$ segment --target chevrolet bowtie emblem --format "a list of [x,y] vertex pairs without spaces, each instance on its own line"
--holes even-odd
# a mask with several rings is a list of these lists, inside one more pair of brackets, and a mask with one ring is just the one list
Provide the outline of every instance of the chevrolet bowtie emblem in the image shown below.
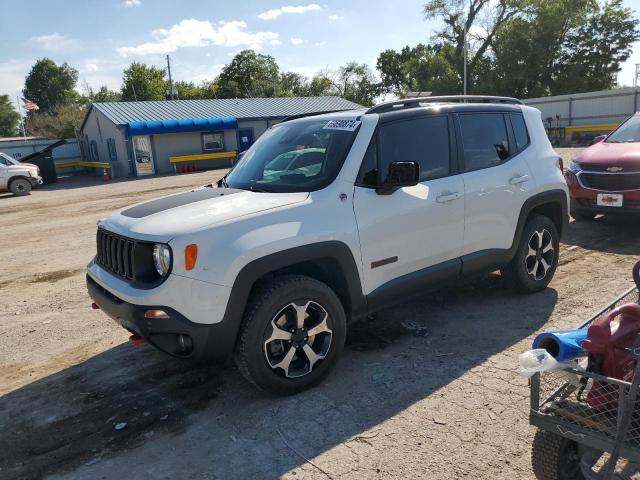
[[623,169],[622,167],[618,167],[614,166],[615,167],[611,167],[607,168],[607,171],[612,173],[616,173],[622,171]]

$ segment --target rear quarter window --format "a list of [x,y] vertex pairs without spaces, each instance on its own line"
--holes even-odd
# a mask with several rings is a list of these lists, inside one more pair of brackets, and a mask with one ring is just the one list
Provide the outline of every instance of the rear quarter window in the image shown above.
[[528,132],[526,124],[522,115],[520,114],[510,114],[510,118],[513,129],[517,150],[519,152],[525,149],[529,145],[530,141]]

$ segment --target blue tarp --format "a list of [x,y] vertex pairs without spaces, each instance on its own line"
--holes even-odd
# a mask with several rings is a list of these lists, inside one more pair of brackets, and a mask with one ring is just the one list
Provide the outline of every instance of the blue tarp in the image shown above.
[[127,128],[129,136],[173,133],[237,129],[238,127],[237,119],[234,117],[211,117],[207,118],[173,119],[154,121],[136,121],[127,123]]

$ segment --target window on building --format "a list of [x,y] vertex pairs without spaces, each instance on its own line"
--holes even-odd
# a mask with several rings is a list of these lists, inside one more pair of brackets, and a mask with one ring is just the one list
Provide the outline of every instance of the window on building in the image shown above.
[[396,161],[416,161],[420,167],[420,182],[443,177],[450,174],[450,153],[448,123],[447,116],[430,116],[400,121],[384,125],[379,129],[379,166],[383,182],[386,177],[390,163]]
[[515,138],[517,149],[518,151],[522,151],[529,143],[529,137],[526,125],[522,115],[518,114],[511,114],[510,116]]
[[92,161],[98,161],[99,159],[98,151],[97,146],[97,142],[94,140],[90,142],[91,157]]
[[220,151],[224,150],[224,132],[212,132],[208,133],[202,133],[202,148],[204,152],[211,152]]
[[117,152],[115,142],[116,141],[112,138],[108,138],[107,141],[108,151],[111,163],[117,161]]
[[486,113],[460,115],[460,122],[464,152],[465,167],[467,171],[471,171],[495,166],[500,164],[509,158],[511,154],[504,114]]

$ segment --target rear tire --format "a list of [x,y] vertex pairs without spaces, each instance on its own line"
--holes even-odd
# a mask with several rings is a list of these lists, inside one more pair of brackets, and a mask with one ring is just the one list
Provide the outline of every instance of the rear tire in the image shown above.
[[534,293],[545,289],[552,279],[558,264],[559,242],[559,236],[556,226],[548,217],[534,213],[529,218],[523,230],[520,242],[517,248],[516,255],[508,265],[500,271],[510,285],[517,291],[523,293]]
[[29,195],[32,189],[32,186],[28,179],[21,178],[17,178],[12,180],[9,185],[9,189],[13,195],[18,196],[22,196]]
[[573,211],[571,211],[570,214],[573,219],[577,221],[590,221],[594,219],[596,215],[595,213],[585,213]]
[[299,275],[288,275],[276,278],[254,292],[247,307],[241,328],[235,356],[236,363],[243,376],[260,389],[276,395],[292,395],[316,385],[329,374],[343,350],[346,336],[346,316],[339,298],[326,284],[312,278]]
[[535,435],[532,447],[532,465],[534,474],[538,480],[585,480],[580,468],[580,458],[578,444],[573,441],[552,433],[542,430],[538,430]]

